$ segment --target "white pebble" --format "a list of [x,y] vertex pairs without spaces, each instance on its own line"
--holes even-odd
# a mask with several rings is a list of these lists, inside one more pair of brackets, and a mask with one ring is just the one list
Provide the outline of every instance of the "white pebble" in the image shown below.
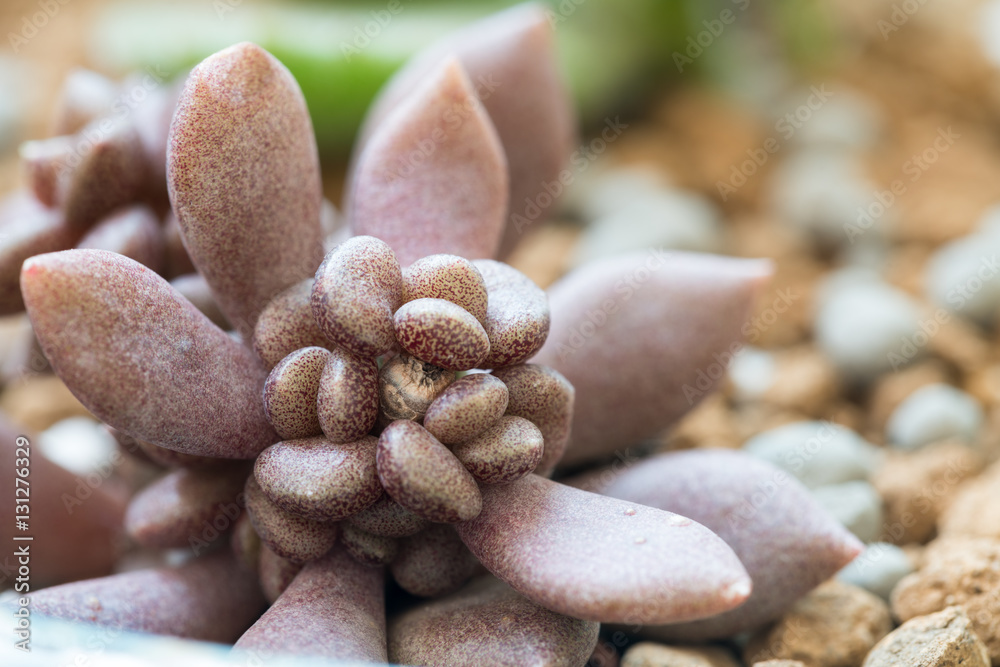
[[574,264],[579,265],[604,257],[650,248],[705,252],[715,252],[721,248],[721,229],[720,214],[713,205],[700,195],[667,189],[661,189],[634,196],[614,211],[594,221],[585,231],[576,250]]
[[866,543],[875,541],[879,536],[884,516],[882,499],[874,487],[867,481],[857,480],[849,482],[821,487],[814,490],[814,497],[831,515],[862,541]]
[[788,424],[760,433],[747,441],[743,446],[746,452],[782,468],[797,478],[806,486],[813,489],[825,486],[869,478],[880,462],[881,454],[879,450],[850,429],[829,422],[817,421],[802,421]]
[[862,553],[836,575],[843,582],[863,588],[876,595],[888,600],[893,589],[902,578],[914,571],[912,562],[902,549],[894,545],[880,542],[868,545]]
[[852,273],[850,280],[836,278],[824,288],[817,309],[814,322],[815,335],[820,348],[843,375],[852,380],[869,380],[884,371],[899,368],[921,355],[923,347],[918,346],[922,311],[918,303],[906,293],[874,278],[865,280]]
[[55,424],[38,435],[38,445],[41,452],[47,458],[76,474],[83,475],[99,470],[110,462],[118,449],[114,439],[98,422],[86,417],[71,417]]
[[986,325],[995,324],[1000,306],[1000,220],[1000,209],[992,209],[985,214],[977,231],[940,247],[928,261],[925,276],[925,288],[930,301],[964,318]]
[[663,172],[650,166],[638,165],[625,166],[585,172],[567,187],[565,206],[575,209],[588,222],[613,215],[636,199],[671,187]]
[[911,394],[894,410],[887,423],[887,439],[893,445],[902,449],[913,450],[929,443],[948,438],[957,438],[970,442],[975,440],[984,419],[983,410],[977,401],[967,393],[947,384],[935,383],[919,388]]
[[749,346],[745,346],[735,355],[728,369],[728,376],[734,397],[741,400],[751,400],[758,399],[773,386],[776,378],[776,364],[774,355],[770,352]]

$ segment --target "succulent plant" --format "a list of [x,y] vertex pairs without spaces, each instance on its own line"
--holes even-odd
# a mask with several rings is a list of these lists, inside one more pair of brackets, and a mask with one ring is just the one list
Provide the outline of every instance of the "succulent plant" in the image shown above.
[[[113,251],[87,248],[36,255],[24,262],[19,284],[34,330],[54,370],[92,414],[175,468],[133,497],[124,520],[131,539],[149,549],[203,545],[197,528],[224,514],[233,552],[199,556],[177,570],[130,573],[50,588],[33,596],[39,612],[155,632],[233,642],[239,648],[377,661],[462,664],[474,646],[478,654],[581,664],[593,649],[600,623],[624,624],[634,631],[702,639],[728,636],[769,621],[856,555],[861,545],[807,497],[799,482],[767,464],[703,451],[635,463],[586,489],[551,479],[560,463],[583,464],[620,454],[671,425],[719,380],[705,370],[736,349],[754,296],[771,271],[766,262],[682,254],[626,256],[579,269],[546,293],[516,269],[493,258],[519,235],[518,197],[529,201],[565,172],[573,126],[552,58],[549,30],[543,11],[527,5],[498,15],[494,40],[460,36],[428,51],[398,75],[374,110],[352,166],[347,213],[353,234],[324,251],[319,165],[308,112],[294,80],[281,63],[257,45],[241,43],[208,58],[191,72],[177,102],[166,147],[166,182],[184,245],[234,333],[223,330],[152,269]],[[387,620],[383,592],[387,575],[414,596],[446,598]],[[480,99],[470,77],[472,73],[496,73],[499,84]],[[767,507],[738,513],[768,481]],[[481,632],[499,617],[518,632]]]

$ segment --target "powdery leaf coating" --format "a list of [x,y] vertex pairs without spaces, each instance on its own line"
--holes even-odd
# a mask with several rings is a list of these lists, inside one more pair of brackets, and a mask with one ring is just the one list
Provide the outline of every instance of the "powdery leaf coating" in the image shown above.
[[393,251],[385,242],[370,236],[355,236],[343,242],[328,253],[316,273],[314,286],[311,295],[311,305],[315,321],[327,339],[360,356],[375,357],[387,352],[395,346],[393,315],[402,303],[402,276],[399,264]]
[[780,616],[805,594],[837,572],[861,552],[863,545],[815,501],[809,491],[790,474],[744,453],[725,450],[698,450],[654,456],[632,465],[600,492],[614,497],[687,516],[712,530],[734,550],[753,581],[754,591],[742,606],[709,619],[672,626],[642,628],[642,634],[663,640],[683,639],[687,641],[721,638],[751,630]]
[[279,438],[266,419],[260,398],[266,374],[252,352],[214,325],[162,278],[144,266],[122,256],[100,250],[72,250],[32,257],[24,263],[20,283],[31,322],[47,359],[75,396],[100,420],[140,440],[184,453],[221,458],[252,458]]
[[341,530],[341,541],[350,555],[360,562],[369,565],[385,565],[393,561],[398,551],[398,542],[394,538],[376,535],[367,532],[350,524],[345,524]]
[[264,407],[268,420],[281,438],[288,440],[304,438],[322,433],[318,415],[316,398],[320,387],[320,380],[331,352],[321,347],[305,347],[289,354],[272,369],[264,385],[263,397]]
[[422,298],[435,298],[447,300],[462,307],[483,324],[486,320],[488,297],[485,281],[476,266],[470,261],[462,257],[446,254],[435,254],[417,260],[403,270],[404,295],[403,300],[407,302]]
[[273,604],[288,587],[303,568],[303,564],[294,562],[278,555],[265,545],[261,547],[259,561],[259,573],[260,585],[265,598],[269,604]]
[[271,446],[259,456],[255,465],[255,477],[264,493],[281,509],[296,516],[324,522],[337,521],[360,511],[375,503],[382,494],[375,462],[377,439],[372,436],[365,436],[356,442],[335,444],[321,436],[281,442]]
[[400,664],[431,665],[442,667],[470,665],[585,665],[598,640],[599,624],[560,615],[535,604],[493,577],[481,577],[447,598],[434,601],[404,613],[390,622],[388,636],[390,661]]
[[694,406],[717,382],[711,378],[724,376],[724,368],[716,372],[717,356],[731,355],[741,346],[741,331],[750,316],[753,302],[772,272],[771,262],[675,252],[671,253],[636,253],[594,262],[568,275],[549,290],[552,313],[552,330],[547,343],[534,360],[561,372],[576,389],[576,404],[572,438],[562,462],[573,464],[606,456],[661,432]]
[[271,501],[258,484],[254,474],[247,478],[245,489],[246,508],[253,526],[263,544],[270,548],[278,555],[296,562],[306,562],[314,560],[326,554],[336,542],[338,527],[336,523],[324,523],[297,516],[284,511]]
[[201,470],[182,468],[170,472],[143,489],[131,499],[124,520],[126,532],[141,546],[154,549],[192,547],[211,540],[232,527],[242,511],[239,501],[247,473],[245,464],[222,470]]
[[573,422],[575,395],[575,389],[562,374],[548,367],[536,364],[526,364],[494,370],[492,374],[505,383],[508,389],[509,399],[506,415],[522,417],[533,423],[542,433],[544,440],[544,452],[535,472],[542,476],[549,476],[562,458],[569,439]]
[[34,255],[71,248],[79,238],[80,233],[72,230],[65,224],[63,216],[59,211],[47,208],[26,191],[16,191],[0,201],[0,238],[4,239],[0,247],[0,316],[21,312],[25,309],[19,282],[22,266],[25,260]]
[[477,480],[485,484],[494,484],[514,481],[532,472],[537,466],[542,457],[544,446],[543,436],[537,427],[529,421],[521,417],[505,416],[495,425],[473,439],[455,446],[453,451],[456,456]]
[[358,563],[341,548],[336,548],[323,558],[306,565],[280,597],[268,610],[235,644],[234,652],[246,651],[253,655],[271,656],[275,654],[320,656],[337,660],[385,663],[387,659],[385,631],[384,586],[383,570]]
[[436,524],[400,542],[398,555],[390,566],[390,572],[399,586],[411,594],[423,597],[437,597],[455,591],[471,578],[482,571],[482,567],[451,526]]
[[118,253],[130,258],[161,274],[165,263],[165,243],[160,222],[152,210],[144,205],[135,205],[118,211],[98,223],[81,240],[75,247],[106,250]]
[[486,373],[476,373],[460,378],[439,395],[428,409],[424,419],[424,427],[443,444],[454,445],[471,439],[497,423],[508,407],[508,391],[504,383],[494,376]]
[[482,500],[475,480],[455,456],[420,425],[408,420],[397,420],[388,425],[379,438],[376,457],[379,478],[385,491],[403,507],[433,522],[452,523],[469,520],[479,514]]
[[508,202],[508,165],[495,128],[476,96],[473,85],[459,63],[453,58],[438,64],[383,118],[360,154],[352,174],[348,214],[355,233],[377,236],[391,245],[404,266],[434,253],[447,253],[469,258],[494,257],[499,246]]
[[911,619],[882,639],[867,655],[862,667],[893,667],[898,664],[910,667],[989,667],[991,663],[988,651],[982,641],[973,630],[969,619],[961,607],[949,607],[939,612]]
[[378,416],[379,406],[379,369],[374,359],[361,357],[335,346],[330,353],[320,378],[316,402],[320,427],[328,440],[335,442],[355,442],[371,430]]
[[506,264],[491,260],[477,260],[475,264],[484,278],[489,296],[487,319],[484,325],[490,341],[490,353],[483,362],[483,367],[494,369],[521,363],[533,356],[544,344],[549,334],[550,316],[548,298],[544,292],[521,272]]
[[556,612],[582,619],[635,625],[658,624],[703,618],[731,609],[746,600],[751,590],[750,578],[731,549],[708,529],[679,515],[578,490],[533,474],[511,483],[482,487],[483,509],[478,517],[455,527],[464,542],[485,567],[530,600]]
[[454,303],[442,299],[422,298],[405,304],[396,311],[394,318],[396,338],[405,351],[419,359],[448,370],[462,371],[474,368],[486,357],[490,349],[490,342],[482,325],[470,313]]
[[524,231],[525,225],[540,222],[553,202],[552,191],[544,188],[562,177],[575,142],[575,117],[570,97],[559,70],[555,53],[552,25],[544,7],[534,4],[525,4],[497,13],[441,39],[413,58],[387,83],[369,111],[358,145],[363,146],[366,138],[372,136],[401,101],[426,80],[428,73],[444,59],[455,55],[465,69],[470,80],[478,83],[477,91],[502,143],[510,168],[510,202],[502,251],[511,248]]
[[244,571],[227,551],[189,561],[178,568],[146,569],[72,583],[32,592],[31,596],[32,614],[109,627],[118,631],[130,630],[170,636],[226,643],[234,641],[253,622],[265,605],[254,574]]
[[[321,187],[318,156],[311,122],[302,93],[288,69],[259,46],[244,42],[211,55],[191,71],[177,104],[169,136],[167,154],[167,181],[170,198],[192,260],[212,287],[221,308],[243,336],[248,340],[260,313],[276,294],[313,274],[323,257],[320,221]],[[247,268],[257,268],[252,281],[247,279]]]
[[253,340],[254,349],[267,368],[271,369],[282,359],[294,351],[304,347],[328,347],[330,343],[320,330],[313,315],[311,300],[314,278],[309,278],[290,287],[281,292],[265,306],[256,323]]
[[405,537],[419,532],[429,525],[428,521],[401,506],[388,495],[383,495],[377,502],[358,513],[346,518],[345,522],[374,535],[389,537]]
[[236,521],[230,539],[230,548],[240,567],[249,572],[258,572],[261,555],[264,548],[250,520],[248,513],[243,512]]
[[403,352],[388,360],[380,370],[379,379],[380,410],[379,423],[383,427],[395,419],[408,419],[421,423],[430,405],[455,379],[456,373],[422,361]]

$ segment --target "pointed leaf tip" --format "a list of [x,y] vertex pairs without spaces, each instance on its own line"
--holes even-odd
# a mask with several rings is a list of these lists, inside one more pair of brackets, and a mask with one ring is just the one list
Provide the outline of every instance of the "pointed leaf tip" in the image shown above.
[[748,322],[754,300],[769,279],[773,268],[768,260],[752,260],[676,252],[651,251],[615,257],[589,264],[569,274],[549,290],[551,325],[548,340],[533,361],[561,372],[577,391],[571,440],[562,462],[570,464],[603,457],[664,431],[713,389],[726,368],[719,361],[741,349],[744,325]]
[[[261,310],[278,292],[313,275],[323,256],[320,210],[322,197],[318,155],[311,122],[302,93],[287,68],[256,44],[240,43],[210,56],[192,71],[181,94],[171,126],[167,154],[168,190],[191,258],[211,286],[224,313],[248,341]],[[252,282],[245,279],[248,268],[257,272]]]
[[427,255],[447,253],[469,258],[492,257],[498,248],[508,197],[507,163],[496,131],[475,94],[470,80],[456,59],[449,59],[436,68],[426,81],[381,122],[359,158],[353,181],[349,213],[354,233],[378,237],[390,245],[404,267]]
[[484,566],[528,599],[555,612],[581,619],[637,625],[658,624],[703,618],[738,606],[750,593],[752,583],[733,551],[719,538],[700,524],[675,514],[582,491],[532,474],[512,483],[483,486],[483,510],[476,519],[455,525],[459,535]]

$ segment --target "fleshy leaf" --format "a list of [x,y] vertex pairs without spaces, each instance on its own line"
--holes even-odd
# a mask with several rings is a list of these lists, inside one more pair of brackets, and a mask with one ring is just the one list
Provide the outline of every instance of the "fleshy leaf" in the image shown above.
[[383,663],[387,661],[383,581],[383,569],[360,564],[338,546],[323,558],[307,564],[272,606],[236,643],[234,652],[247,651],[266,656],[285,654],[320,656],[336,659]]
[[[318,157],[310,118],[299,87],[287,69],[267,52],[252,43],[240,43],[210,56],[192,71],[179,100],[170,131],[167,153],[168,190],[191,258],[212,287],[224,313],[248,341],[257,318],[268,301],[282,290],[313,275],[323,258],[320,222],[321,188]],[[249,270],[255,279],[247,280]]]
[[592,263],[568,275],[550,289],[551,327],[547,343],[532,361],[549,366],[563,374],[576,390],[572,437],[561,462],[571,464],[602,457],[660,433],[704,397],[724,374],[727,361],[741,344],[741,330],[748,320],[755,295],[772,272],[769,262],[695,254],[650,252],[626,255]]
[[820,506],[805,487],[785,471],[743,453],[724,450],[701,450],[660,455],[637,463],[619,475],[601,491],[609,496],[685,515],[710,528],[734,550],[753,580],[753,591],[749,599],[739,607],[705,620],[669,626],[641,628],[640,633],[660,639],[689,641],[722,638],[753,629],[781,615],[802,596],[840,570],[861,551],[863,545]]
[[508,198],[508,179],[506,159],[496,131],[479,102],[468,77],[454,58],[442,63],[380,123],[359,158],[353,177],[348,214],[355,234],[376,236],[390,245],[403,267],[430,254],[449,253],[470,259],[494,256],[500,241]]
[[448,666],[477,665],[584,665],[597,642],[599,623],[567,617],[538,606],[493,577],[482,577],[448,598],[434,601],[409,611],[390,621],[389,634],[389,656],[393,663],[403,664]]
[[244,571],[227,551],[190,561],[177,568],[139,570],[97,579],[86,580],[31,592],[31,613],[105,626],[116,630],[131,630],[225,643],[234,641],[255,619],[265,604],[254,574]]
[[482,487],[483,510],[476,519],[455,525],[460,537],[485,567],[528,599],[551,610],[580,619],[643,625],[695,620],[731,609],[744,601],[750,593],[751,581],[733,551],[720,539],[700,524],[675,514],[582,491],[532,474],[512,483]]
[[252,458],[279,438],[265,418],[261,397],[266,373],[252,352],[218,328],[156,273],[126,257],[102,250],[70,250],[31,257],[24,264],[21,276],[22,293],[36,334],[54,369],[78,399],[99,419],[135,438],[184,453],[221,458]]
[[501,253],[512,248],[527,226],[540,222],[562,188],[559,176],[569,160],[576,132],[573,109],[557,65],[552,29],[544,8],[534,4],[525,4],[500,12],[468,26],[437,42],[415,57],[388,82],[368,113],[359,145],[375,134],[393,109],[425,80],[429,72],[445,58],[454,55],[466,71],[501,140],[510,168],[510,199]]
[[86,249],[98,249],[112,251],[130,258],[161,274],[165,264],[165,243],[162,228],[154,212],[146,205],[135,205],[118,211],[98,223],[80,240],[76,247]]

